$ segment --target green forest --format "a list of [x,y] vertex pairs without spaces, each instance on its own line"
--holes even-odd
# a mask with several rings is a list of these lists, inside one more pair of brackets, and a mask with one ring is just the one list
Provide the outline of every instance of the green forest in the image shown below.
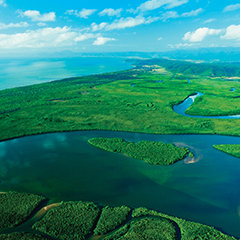
[[185,158],[190,153],[189,149],[182,147],[182,148],[175,146],[172,144],[161,143],[161,142],[142,141],[135,143],[126,141],[120,138],[93,138],[88,141],[91,145],[110,152],[118,152],[130,157],[142,160],[150,164],[157,165],[170,165],[175,163]]
[[[238,92],[240,88],[240,82],[236,79],[231,79],[226,73],[221,76],[205,76],[194,73],[178,73],[177,67],[167,70],[161,60],[158,65],[150,60],[144,62],[148,66],[141,64],[130,70],[118,72],[66,79],[47,83],[4,90],[0,91],[0,125],[1,129],[0,140],[4,140],[29,135],[52,132],[83,130],[106,130],[140,132],[162,134],[216,134],[239,135],[240,131],[238,127],[239,120],[190,118],[179,115],[173,111],[173,105],[180,103],[191,94],[200,91],[205,94],[196,101],[187,112],[191,114],[206,115],[223,115],[240,114],[239,106],[240,96]],[[171,61],[173,66],[186,64],[185,62]],[[200,64],[188,63],[195,68],[200,68]],[[203,64],[206,68],[211,69],[212,64]],[[223,71],[226,66],[218,65]],[[235,93],[229,90],[236,88]],[[186,80],[191,78],[191,84]]]
[[[103,207],[92,202],[63,202],[47,211],[45,215],[35,220],[28,230],[27,228],[18,231],[13,224],[9,224],[6,231],[6,225],[1,225],[0,230],[0,240],[44,240],[48,239],[63,240],[82,240],[86,239],[119,240],[136,240],[153,239],[157,240],[161,239],[172,240],[177,239],[190,240],[203,239],[226,240],[234,240],[235,238],[224,234],[212,227],[174,217],[168,215],[144,208],[140,208],[132,209],[126,206],[111,207],[107,206]],[[11,196],[11,203],[14,207],[8,207],[8,209],[0,208],[0,213],[4,220],[6,221],[15,215],[21,215],[22,211],[22,200],[24,199],[26,203],[32,202],[37,204],[36,200],[45,199],[36,195],[24,193],[8,192],[0,195],[0,202],[3,203],[7,196]],[[33,208],[28,204],[28,210],[24,212],[24,216],[21,220],[27,221],[27,218],[32,214]]]

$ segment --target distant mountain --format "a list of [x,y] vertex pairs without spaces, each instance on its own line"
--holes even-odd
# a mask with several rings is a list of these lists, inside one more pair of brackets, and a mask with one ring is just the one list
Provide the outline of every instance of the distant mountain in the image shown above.
[[213,62],[240,62],[240,48],[221,47],[223,48],[207,48],[195,49],[175,50],[163,52],[128,52],[103,52],[93,53],[75,52],[67,50],[58,52],[40,52],[32,53],[28,55],[27,53],[23,56],[16,52],[12,55],[0,53],[0,58],[47,58],[62,58],[85,57],[111,57],[134,58],[163,58],[179,60],[187,60]]
[[112,52],[90,53],[75,53],[68,51],[63,52],[65,53],[59,53],[59,56],[76,57],[112,57],[135,58],[164,58],[180,60],[189,60],[213,62],[240,62],[240,48],[233,48],[225,47],[227,48],[221,47],[223,48],[207,48],[183,50],[176,50],[164,52]]
[[240,48],[233,48],[225,47],[227,48],[221,47],[223,48],[206,48],[187,50],[178,50],[162,53],[162,57],[166,57],[180,60],[184,60],[188,59],[195,60],[211,61],[232,62],[240,62]]

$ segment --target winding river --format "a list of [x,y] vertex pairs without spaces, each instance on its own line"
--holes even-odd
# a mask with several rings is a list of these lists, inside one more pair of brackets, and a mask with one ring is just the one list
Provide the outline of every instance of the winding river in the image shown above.
[[[216,150],[211,146],[215,144],[240,143],[240,138],[227,136],[205,135],[161,135],[104,131],[81,131],[77,132],[57,133],[25,137],[0,143],[0,191],[12,190],[36,193],[44,195],[56,202],[74,200],[87,200],[110,205],[128,205],[132,207],[143,206],[187,219],[215,226],[226,233],[240,237],[240,191],[239,187],[240,177],[240,160]],[[150,140],[173,143],[179,146],[188,146],[195,155],[194,159],[187,159],[170,166],[152,166],[142,161],[124,156],[120,154],[107,152],[93,147],[87,141],[90,137],[121,137],[130,141]]]
[[173,106],[173,110],[177,113],[184,116],[196,118],[200,118],[217,119],[238,119],[240,118],[240,114],[236,115],[217,116],[212,116],[190,115],[185,113],[186,110],[193,104],[196,99],[197,98],[204,95],[203,93],[199,92],[198,93],[188,96],[182,103]]

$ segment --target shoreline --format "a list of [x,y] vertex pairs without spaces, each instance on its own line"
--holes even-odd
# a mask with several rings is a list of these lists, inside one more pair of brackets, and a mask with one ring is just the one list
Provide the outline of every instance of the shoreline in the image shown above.
[[52,203],[54,204],[50,204],[43,207],[32,217],[33,220],[38,219],[42,217],[51,209],[56,207],[60,205],[62,203]]
[[22,135],[14,137],[12,137],[0,140],[0,143],[22,138],[35,136],[39,136],[49,134],[65,133],[78,132],[102,132],[106,131],[107,132],[113,132],[132,133],[148,135],[163,135],[161,136],[167,135],[171,136],[172,135],[176,135],[181,136],[179,135],[187,136],[191,135],[202,136],[219,136],[232,137],[236,137],[236,138],[240,137],[240,134],[229,134],[209,133],[193,133],[195,132],[189,133],[173,133],[156,133],[141,131],[124,130],[120,130],[98,129],[78,129],[74,130],[65,130],[53,131],[49,131],[37,133]]

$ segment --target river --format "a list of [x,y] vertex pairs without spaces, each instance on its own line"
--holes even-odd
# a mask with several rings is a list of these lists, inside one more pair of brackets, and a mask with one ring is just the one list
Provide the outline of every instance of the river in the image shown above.
[[[211,135],[160,135],[120,132],[101,131],[81,131],[77,132],[56,133],[25,137],[0,143],[0,191],[14,190],[35,193],[49,197],[53,202],[75,200],[83,200],[94,201],[101,204],[118,205],[128,205],[132,207],[142,206],[176,216],[214,226],[229,234],[240,237],[240,191],[239,187],[240,177],[240,160],[217,150],[212,147],[213,144],[221,144],[240,143],[240,138],[236,137]],[[171,166],[156,166],[150,165],[140,160],[130,158],[120,154],[107,152],[93,147],[87,141],[90,137],[121,137],[129,141],[150,140],[173,143],[179,146],[187,146],[195,155],[194,162],[181,161]]]

